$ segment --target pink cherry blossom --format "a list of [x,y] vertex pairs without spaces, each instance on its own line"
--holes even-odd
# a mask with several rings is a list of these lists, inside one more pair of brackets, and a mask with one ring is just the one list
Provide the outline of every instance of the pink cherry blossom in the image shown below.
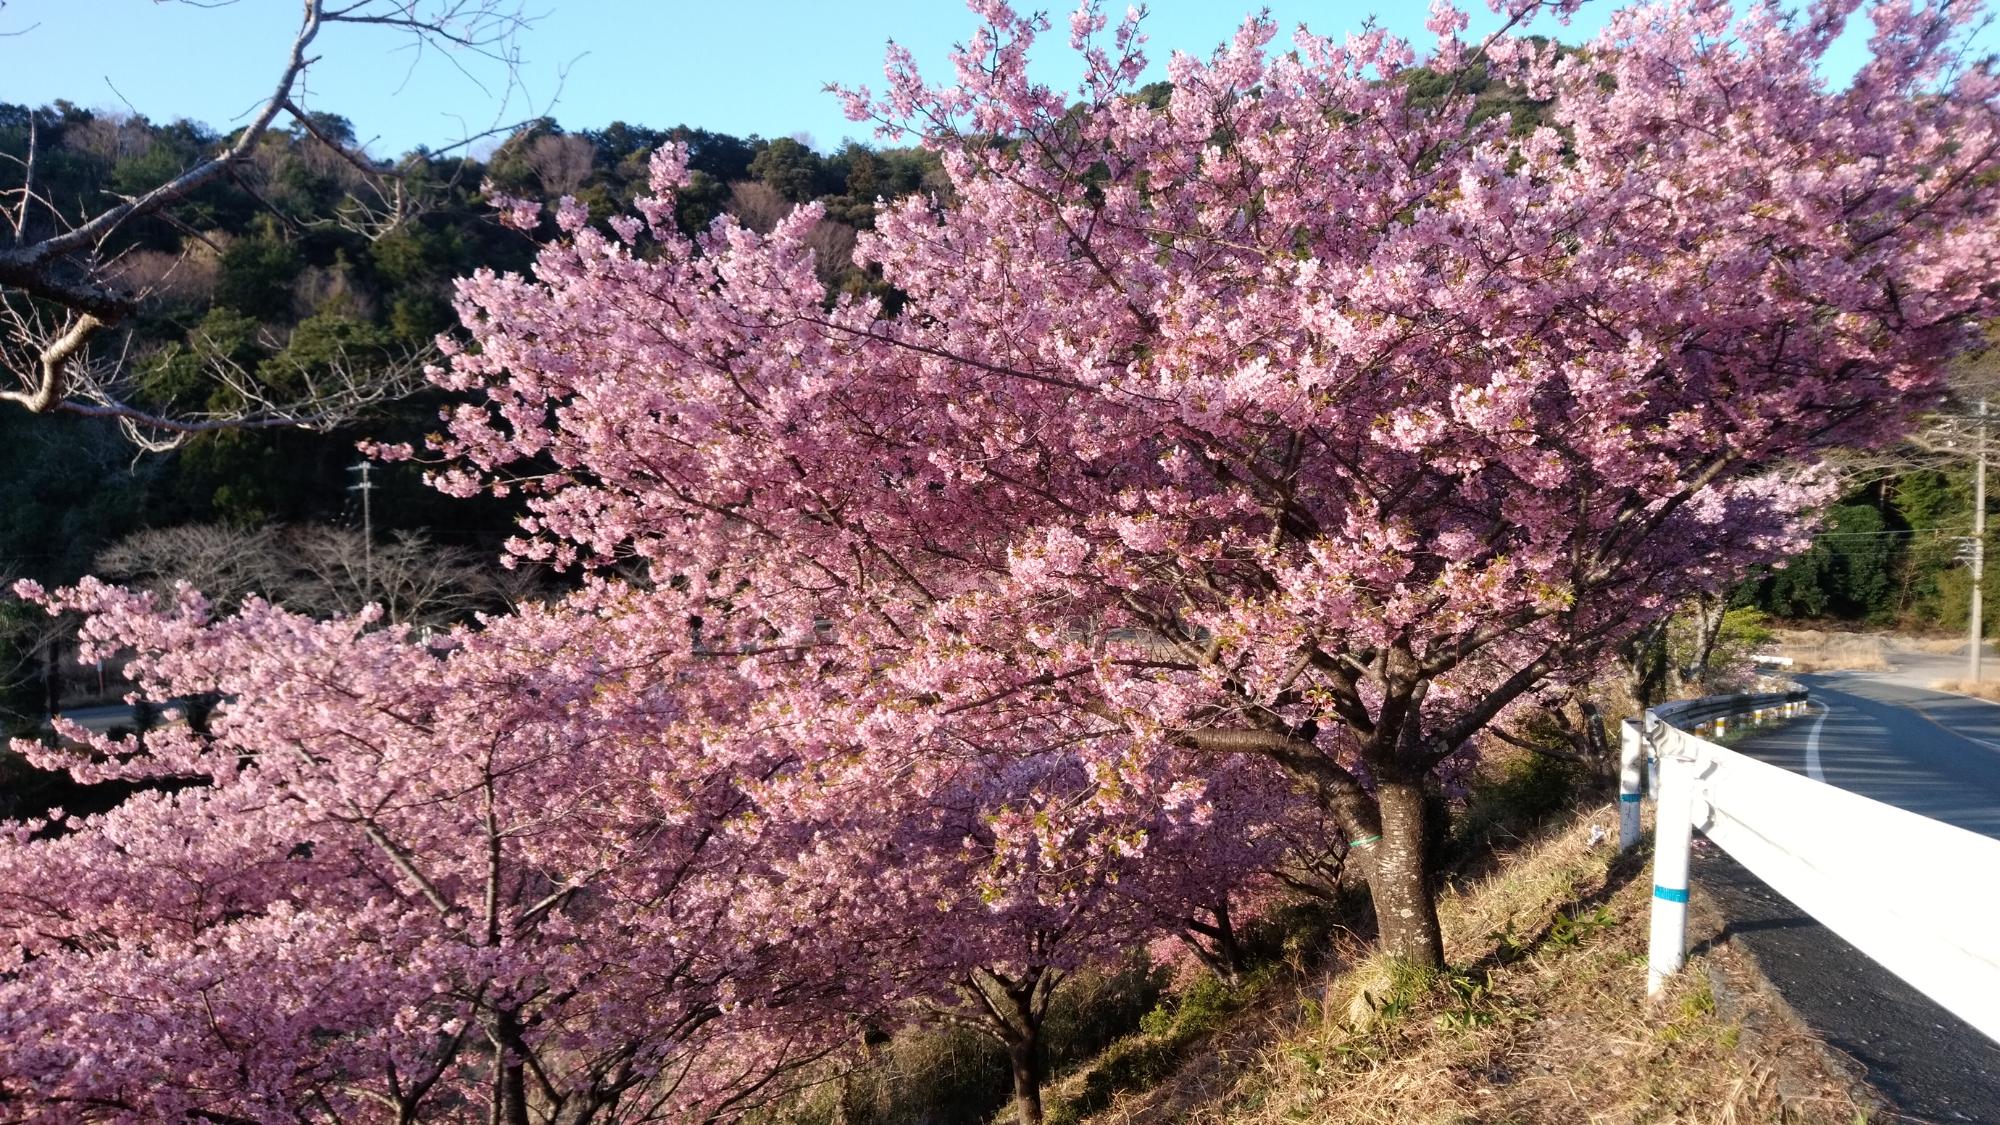
[[1671,0],[1621,11],[1586,52],[1501,36],[1461,49],[1455,13],[1432,13],[1447,58],[1465,51],[1549,104],[1543,126],[1476,120],[1469,94],[1415,102],[1395,75],[1412,48],[1377,30],[1339,42],[1253,20],[1207,60],[1177,54],[1163,107],[1136,96],[1136,30],[1101,46],[1105,20],[1087,6],[1072,24],[1089,77],[1066,96],[1028,76],[1044,23],[988,2],[945,84],[926,83],[907,52],[890,52],[886,99],[851,91],[850,110],[921,138],[940,154],[952,191],[890,205],[856,251],[898,299],[824,298],[804,243],[813,211],[761,237],[725,219],[692,241],[660,227],[641,253],[587,230],[545,246],[533,279],[480,275],[459,292],[479,347],[452,356],[448,385],[485,388],[490,406],[450,418],[448,486],[508,486],[522,457],[548,458],[559,473],[520,481],[532,512],[522,553],[587,566],[635,556],[710,598],[703,619],[722,636],[819,636],[828,649],[801,690],[782,669],[762,673],[768,692],[809,691],[880,746],[1004,725],[1021,706],[1072,710],[1076,753],[1101,763],[1175,749],[1266,754],[1335,797],[1357,838],[1386,834],[1370,861],[1391,943],[1410,956],[1437,956],[1409,813],[1424,775],[1545,683],[1586,677],[1618,644],[1681,600],[1802,547],[1826,488],[1811,467],[1826,448],[1891,440],[1995,309],[1995,76],[1956,50],[1973,21],[1962,9],[1877,5],[1874,57],[1848,89],[1829,85],[1820,62],[1854,2],[1817,7],[1810,18]]

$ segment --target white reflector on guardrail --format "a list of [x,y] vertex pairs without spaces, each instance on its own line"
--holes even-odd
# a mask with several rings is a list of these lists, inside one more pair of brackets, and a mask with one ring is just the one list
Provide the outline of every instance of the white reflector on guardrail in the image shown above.
[[1989,838],[1822,783],[1675,731],[1668,738],[1693,744],[1694,758],[1693,825],[1764,882],[1899,977],[1989,1037],[2000,1041],[2000,901],[1990,890],[2000,867],[2000,840]]

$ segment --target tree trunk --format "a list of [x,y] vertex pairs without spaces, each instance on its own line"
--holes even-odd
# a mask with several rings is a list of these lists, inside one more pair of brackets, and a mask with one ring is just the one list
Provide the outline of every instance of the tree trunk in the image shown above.
[[530,1125],[524,1045],[520,1041],[520,1026],[512,1013],[502,1013],[493,1020],[489,1037],[494,1049],[494,1101],[492,1119],[497,1125]]
[[1444,963],[1442,939],[1429,872],[1424,789],[1421,781],[1384,779],[1378,780],[1376,795],[1380,809],[1381,839],[1374,845],[1369,883],[1383,949],[1391,956],[1422,967],[1442,968]]
[[1698,648],[1692,670],[1692,686],[1705,691],[1711,672],[1711,666],[1728,606],[1726,597],[1719,595],[1703,595],[1696,600],[1695,608],[1698,631]]
[[1227,904],[1225,900],[1210,909],[1214,922],[1204,922],[1197,918],[1188,918],[1180,934],[1182,941],[1217,978],[1232,986],[1240,984],[1245,966],[1241,945],[1235,933]]
[[1213,908],[1216,949],[1218,959],[1224,966],[1223,980],[1232,985],[1240,984],[1245,966],[1245,957],[1233,926],[1233,922],[1226,899]]
[[1044,1118],[1041,1096],[1042,1074],[1042,1047],[1039,1027],[1029,1027],[1025,1034],[1008,1044],[1012,1076],[1017,1125],[1042,1125]]
[[1587,749],[1586,757],[1594,784],[1602,788],[1616,787],[1619,768],[1619,761],[1609,742],[1602,710],[1594,701],[1586,700],[1581,705]]
[[530,1125],[526,1088],[526,1068],[520,1061],[509,1061],[502,1067],[500,1088],[501,1098],[500,1119],[503,1125]]
[[60,667],[60,646],[52,642],[45,650],[43,656],[43,691],[46,714],[55,715],[62,711],[62,679]]
[[1628,691],[1641,711],[1660,701],[1665,693],[1669,661],[1664,638],[1665,622],[1661,622],[1628,641],[1623,650]]

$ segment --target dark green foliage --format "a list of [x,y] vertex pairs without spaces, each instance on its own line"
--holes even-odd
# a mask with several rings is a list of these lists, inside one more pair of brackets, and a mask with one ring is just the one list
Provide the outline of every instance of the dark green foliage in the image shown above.
[[1084,973],[1067,981],[1059,1003],[1052,1003],[1044,1028],[1052,1074],[1065,1070],[1093,1057],[1118,1038],[1134,1030],[1164,996],[1166,982],[1162,971],[1136,964],[1114,973]]
[[40,418],[12,409],[0,412],[0,477],[9,483],[9,502],[0,506],[0,574],[69,581],[82,574],[98,550],[141,521],[147,495],[164,471],[159,461],[134,464],[130,448],[115,429],[87,420],[62,417]]
[[676,221],[684,232],[694,234],[709,227],[727,208],[730,193],[726,184],[704,172],[696,170],[690,173],[690,182],[676,198]]
[[368,244],[365,257],[372,267],[376,283],[390,291],[425,291],[447,285],[451,279],[466,272],[475,264],[468,253],[464,232],[450,227],[434,228],[421,225],[408,225]]
[[[1407,87],[1409,103],[1420,106],[1436,103],[1451,95],[1473,97],[1475,104],[1470,120],[1475,124],[1506,114],[1510,120],[1510,131],[1517,135],[1528,133],[1542,125],[1550,102],[1531,98],[1519,88],[1493,80],[1484,63],[1475,63],[1456,72],[1446,73],[1419,67],[1410,68],[1397,77]],[[1547,41],[1534,37],[1539,44]]]
[[[39,608],[13,598],[0,599],[0,735],[18,738],[38,726],[44,712],[45,688],[40,645],[51,623]],[[0,745],[0,819],[10,815],[10,808],[22,807],[8,799],[33,772],[11,751]]]
[[[751,166],[761,141],[755,135],[747,139],[682,125],[664,132],[665,140],[685,145],[688,150],[688,165],[691,170],[700,171],[723,183],[729,183],[751,178]],[[660,140],[650,140],[642,147],[646,152],[659,147]],[[622,125],[614,124],[610,129],[619,129]]]
[[1930,470],[1911,473],[1882,483],[1877,489],[1863,491],[1876,493],[1902,517],[1902,522],[1912,529],[1927,529],[1963,523],[1972,506],[1969,474],[1948,474]]
[[222,253],[214,297],[216,304],[261,321],[280,321],[289,319],[293,305],[291,287],[304,268],[305,263],[297,248],[277,235],[274,225],[265,221],[254,235],[236,240]]
[[781,138],[771,142],[752,160],[749,169],[752,175],[787,199],[796,202],[810,201],[833,186],[832,176],[823,159],[798,141],[788,138]]
[[[1006,1055],[995,1041],[965,1029],[910,1029],[883,1042],[866,1045],[850,1073],[827,1084],[771,1120],[797,1124],[841,1122],[847,1125],[920,1125],[990,1121],[1007,1104],[1010,1075]],[[1135,1031],[1163,1007],[1171,1010],[1162,973],[1137,965],[1118,972],[1078,974],[1062,985],[1052,1000],[1044,1030],[1049,1072],[1054,1077],[1088,1063],[1101,1066],[1100,1052],[1126,1047],[1117,1041]]]
[[1206,973],[1176,995],[1164,997],[1139,1022],[1140,1035],[1119,1038],[1091,1060],[1076,1089],[1066,1097],[1050,1099],[1047,1116],[1049,1125],[1068,1125],[1106,1107],[1120,1092],[1148,1088],[1171,1076],[1185,1062],[1191,1049],[1219,1028],[1259,992],[1269,975],[1235,988]]
[[388,332],[395,342],[410,347],[420,347],[456,326],[455,315],[449,303],[441,297],[418,293],[397,296],[390,306]]
[[136,363],[138,384],[146,400],[180,413],[214,406],[219,389],[214,370],[219,365],[253,370],[266,353],[257,337],[259,321],[225,305],[211,308],[187,333],[184,339],[172,341]]
[[1855,489],[1831,510],[1811,549],[1749,583],[1743,593],[1750,604],[1782,619],[1824,619],[1916,629],[1959,629],[1966,623],[1970,579],[1964,559],[1973,518],[1970,466],[1941,470],[1923,470],[1874,481]]
[[1170,103],[1173,91],[1172,83],[1165,81],[1158,81],[1141,86],[1133,96],[1138,103],[1149,109],[1157,111],[1166,109]]
[[[1535,753],[1524,753],[1507,763],[1496,779],[1475,787],[1453,827],[1449,843],[1449,859],[1456,862],[1481,853],[1497,837],[1516,836],[1537,827],[1569,808],[1576,794],[1591,781],[1587,769],[1580,763]],[[1532,736],[1539,733],[1531,723],[1527,732]]]
[[1824,530],[1812,548],[1773,575],[1766,598],[1770,612],[1785,617],[1837,617],[1855,620],[1878,616],[1889,610],[1893,584],[1892,570],[1897,552],[1896,537],[1878,509],[1867,505],[1841,505],[1829,513]]

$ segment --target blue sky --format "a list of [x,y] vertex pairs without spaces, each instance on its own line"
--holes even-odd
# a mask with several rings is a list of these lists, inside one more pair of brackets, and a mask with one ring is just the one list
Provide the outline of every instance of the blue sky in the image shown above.
[[[438,144],[540,111],[562,86],[552,113],[568,128],[598,127],[617,119],[660,127],[684,123],[737,134],[806,135],[823,150],[869,130],[845,120],[835,99],[820,90],[827,81],[880,85],[882,50],[891,37],[911,47],[929,74],[945,74],[945,55],[976,23],[957,0],[707,0],[526,0],[529,9],[547,13],[523,38],[525,94],[505,103],[496,84],[483,89],[441,56],[412,62],[402,39],[370,29],[335,28],[323,37],[309,87],[308,106],[345,115],[378,155],[392,155],[420,143]],[[38,103],[64,98],[94,108],[133,106],[160,122],[183,116],[226,128],[267,95],[297,19],[296,0],[250,0],[211,9],[145,0],[5,0],[0,5],[0,101]],[[1158,0],[1150,5],[1148,52],[1158,73],[1174,48],[1204,54],[1229,36],[1256,0]],[[1374,10],[1389,28],[1425,45],[1422,2],[1369,4],[1272,0],[1270,10],[1284,28],[1303,21],[1322,34],[1353,30]],[[1066,2],[1043,4],[1057,24],[1040,55],[1045,80],[1067,83]],[[1586,38],[1613,5],[1591,4],[1570,29],[1546,28],[1564,39]],[[1474,35],[1493,21],[1475,1]]]

